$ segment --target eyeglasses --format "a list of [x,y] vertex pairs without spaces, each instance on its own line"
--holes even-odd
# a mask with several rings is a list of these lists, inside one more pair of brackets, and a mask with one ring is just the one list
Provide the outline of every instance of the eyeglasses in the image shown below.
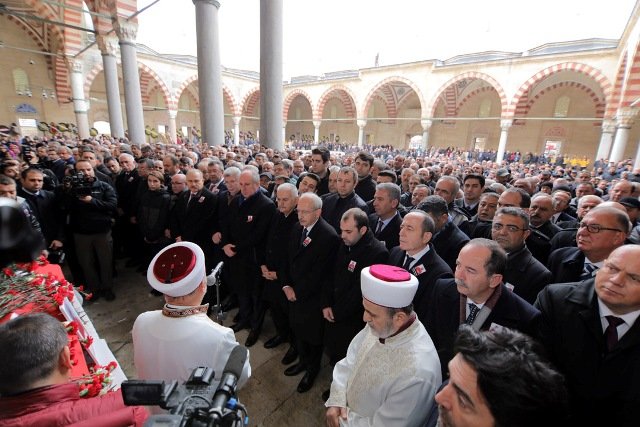
[[504,227],[508,232],[513,233],[526,231],[529,229],[527,228],[521,228],[514,225],[506,225],[499,223],[493,223],[492,228],[492,230],[497,231],[501,231]]
[[604,230],[620,232],[622,232],[622,230],[613,228],[609,228],[605,227],[595,224],[587,224],[583,222],[582,222],[580,223],[579,224],[579,228],[587,228],[587,231],[590,233],[596,234]]

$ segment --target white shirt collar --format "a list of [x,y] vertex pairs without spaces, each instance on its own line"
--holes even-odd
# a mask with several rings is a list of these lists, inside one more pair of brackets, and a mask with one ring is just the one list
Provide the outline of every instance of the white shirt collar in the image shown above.
[[[425,248],[415,254],[411,256],[413,259],[413,260],[409,266],[410,269],[413,268],[418,261],[420,259],[428,252],[430,248],[429,244],[427,244]],[[410,256],[408,253],[405,252],[406,256]]]
[[604,331],[608,325],[608,320],[607,322],[606,316],[614,316],[620,318],[624,321],[623,325],[618,326],[618,334],[620,338],[631,328],[640,315],[640,310],[636,310],[623,315],[619,315],[614,313],[598,298],[598,304],[601,323]]

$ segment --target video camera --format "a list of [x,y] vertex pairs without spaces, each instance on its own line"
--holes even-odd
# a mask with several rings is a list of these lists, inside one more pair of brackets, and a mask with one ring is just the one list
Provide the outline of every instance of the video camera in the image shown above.
[[93,184],[95,181],[94,177],[87,176],[81,172],[73,172],[72,174],[64,177],[62,184],[64,190],[73,196],[78,197],[82,197],[86,196],[91,195]]
[[238,402],[236,387],[248,355],[248,350],[241,346],[236,346],[232,351],[224,368],[221,380],[216,387],[211,383],[215,375],[213,369],[206,367],[195,368],[188,380],[183,385],[174,380],[167,384],[163,381],[128,380],[122,383],[122,391],[124,402],[128,406],[143,405],[159,406],[164,409],[169,410],[169,414],[154,415],[149,418],[144,426],[183,427],[206,427],[221,426],[228,427],[248,425],[248,416],[246,408]]

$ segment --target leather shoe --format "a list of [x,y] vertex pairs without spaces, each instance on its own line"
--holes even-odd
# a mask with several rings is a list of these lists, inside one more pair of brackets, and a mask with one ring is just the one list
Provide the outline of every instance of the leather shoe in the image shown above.
[[307,372],[303,377],[297,387],[297,392],[300,393],[304,393],[310,390],[312,387],[314,383],[316,376],[315,374],[310,374],[312,373]]
[[259,337],[260,333],[257,331],[252,329],[249,333],[247,338],[245,342],[245,347],[250,347],[254,345],[257,341]]
[[281,361],[283,365],[288,365],[292,363],[297,359],[298,355],[298,353],[296,349],[292,346],[290,346],[290,347],[285,355]]
[[296,364],[289,367],[284,371],[284,375],[287,376],[295,376],[307,370],[305,365],[301,363]]
[[330,395],[330,390],[326,390],[322,393],[321,398],[322,396],[322,401],[325,402],[329,399]]
[[231,326],[232,331],[233,329],[234,333],[236,333],[244,329],[246,329],[249,327],[248,324],[244,323],[236,323]]
[[285,342],[286,342],[286,340],[283,336],[277,335],[265,342],[264,347],[264,348],[269,349],[274,348]]

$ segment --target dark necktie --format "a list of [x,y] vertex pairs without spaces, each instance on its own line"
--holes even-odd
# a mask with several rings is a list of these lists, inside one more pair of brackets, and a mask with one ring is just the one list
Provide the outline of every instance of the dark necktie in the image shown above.
[[608,322],[608,325],[605,331],[605,338],[608,351],[611,351],[618,341],[618,336],[617,327],[625,322],[624,320],[618,317],[612,316],[610,315],[605,317]]
[[411,264],[414,260],[414,258],[407,255],[405,261],[403,265],[403,269],[409,271],[410,266]]
[[188,200],[187,207],[189,207],[193,199],[194,200],[196,198],[197,194],[198,193],[191,193]]
[[308,230],[305,228],[303,228],[303,233],[302,231],[300,242],[300,246],[303,246],[304,242],[308,235]]
[[585,261],[582,274],[581,273],[580,279],[581,281],[591,279],[595,273],[598,269],[598,266],[595,265],[589,262]]
[[472,325],[476,318],[480,310],[478,306],[472,303],[468,304],[470,311],[469,315],[467,318],[465,323],[471,325]]
[[382,230],[383,226],[383,221],[380,219],[378,219],[378,221],[377,226],[375,232],[375,234],[377,237]]

